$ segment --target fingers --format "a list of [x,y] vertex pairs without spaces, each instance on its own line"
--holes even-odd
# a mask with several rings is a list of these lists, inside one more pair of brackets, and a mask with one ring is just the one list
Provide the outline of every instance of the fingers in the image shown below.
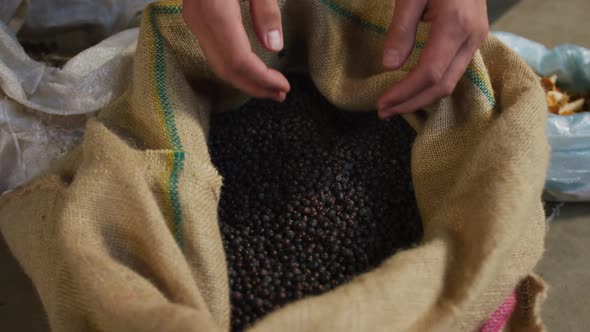
[[458,82],[461,78],[470,62],[475,50],[470,47],[468,42],[465,44],[453,61],[443,78],[438,84],[432,86],[425,90],[420,92],[414,97],[393,107],[387,108],[379,112],[379,116],[382,118],[387,118],[396,114],[400,114],[412,112],[426,105],[431,104],[440,99],[451,94],[454,90]]
[[250,10],[256,34],[263,46],[270,51],[277,52],[283,49],[283,36],[280,9],[277,0],[250,0]]
[[460,33],[454,25],[444,24],[436,24],[433,22],[430,39],[426,45],[415,68],[409,72],[407,76],[399,82],[379,99],[378,104],[378,108],[387,108],[398,104],[404,102],[418,93],[440,82],[464,41],[465,36]]
[[243,25],[238,1],[232,0],[185,0],[183,14],[185,21],[197,38],[210,66],[219,77],[239,89],[253,96],[260,98],[270,98],[279,101],[284,100],[286,93],[291,89],[287,80],[279,71],[268,68],[253,52]]
[[383,63],[386,69],[394,70],[399,69],[406,60],[414,46],[417,27],[426,5],[426,0],[397,0],[395,6],[393,18],[388,31],[384,46]]
[[286,94],[290,88],[289,84],[285,77],[279,72],[273,69],[268,68],[254,53],[250,51],[244,57],[243,61],[250,65],[242,65],[239,61],[235,69],[226,74],[228,78],[227,80],[232,82],[237,88],[259,98],[268,98],[276,100],[280,102],[284,101]]
[[[479,17],[474,13],[467,11],[472,15],[462,14],[461,10],[456,10],[454,15],[442,12],[433,19],[430,37],[421,55],[416,67],[407,74],[407,76],[386,92],[378,100],[377,105],[380,117],[385,118],[398,113],[410,112],[430,104],[440,98],[451,94],[474,54],[487,35],[487,16]],[[471,18],[474,14],[478,19]]]

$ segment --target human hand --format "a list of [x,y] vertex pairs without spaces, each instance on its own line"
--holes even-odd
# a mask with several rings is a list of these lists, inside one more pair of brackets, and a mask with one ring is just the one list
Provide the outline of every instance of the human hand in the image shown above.
[[[183,0],[183,18],[198,40],[206,58],[213,71],[223,80],[237,88],[253,96],[260,98],[270,98],[280,102],[284,100],[290,89],[289,81],[279,72],[266,66],[253,52],[244,28],[238,0]],[[252,0],[250,3],[251,15],[256,34],[263,46],[270,51],[277,52],[283,48],[283,37],[280,10],[276,0]]]
[[400,81],[382,95],[377,102],[378,113],[381,118],[387,118],[396,114],[412,112],[452,93],[456,85],[464,73],[474,54],[486,38],[488,31],[487,4],[485,0],[396,0],[394,16],[384,46],[383,65],[390,70],[400,69],[414,47],[417,26],[420,20],[431,22],[430,37],[423,50],[416,66]]

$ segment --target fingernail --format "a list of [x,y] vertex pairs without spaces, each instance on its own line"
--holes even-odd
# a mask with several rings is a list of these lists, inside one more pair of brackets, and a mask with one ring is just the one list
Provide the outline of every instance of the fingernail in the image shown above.
[[394,68],[399,66],[400,65],[401,59],[400,55],[398,51],[394,49],[386,49],[384,52],[383,64],[387,67],[390,68]]
[[283,40],[280,31],[275,29],[276,30],[272,30],[267,33],[267,41],[268,47],[274,51],[280,51],[283,47]]

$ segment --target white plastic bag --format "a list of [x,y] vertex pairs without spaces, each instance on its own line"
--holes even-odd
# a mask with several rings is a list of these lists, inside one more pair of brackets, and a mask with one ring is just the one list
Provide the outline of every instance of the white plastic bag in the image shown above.
[[18,6],[28,5],[25,21],[25,28],[32,33],[42,33],[49,30],[53,33],[61,30],[80,27],[89,28],[97,28],[105,33],[104,38],[121,31],[138,25],[138,19],[143,9],[151,0],[25,0],[1,0],[0,5],[0,17],[5,23]]
[[150,1],[146,0],[39,0],[25,1],[5,0],[0,3],[0,193],[26,182],[46,169],[50,162],[71,148],[81,136],[86,118],[115,100],[126,90],[129,81],[138,33],[138,27],[124,30],[83,51],[70,60],[60,69],[32,60],[25,52],[16,38],[16,32],[24,24],[29,31],[42,30],[51,27],[55,32],[62,28],[71,31],[77,25],[82,25],[81,29],[86,29],[89,24],[100,26],[103,31],[113,32],[139,23],[138,14]]
[[[569,201],[590,201],[590,113],[586,112],[568,116],[561,116],[550,114],[547,125],[548,136],[552,150],[550,166],[545,187],[546,200]],[[572,92],[590,91],[590,50],[574,45],[562,45],[553,49],[549,49],[540,44],[512,34],[503,32],[493,33],[525,59],[535,72],[542,76],[557,75],[559,85]]]

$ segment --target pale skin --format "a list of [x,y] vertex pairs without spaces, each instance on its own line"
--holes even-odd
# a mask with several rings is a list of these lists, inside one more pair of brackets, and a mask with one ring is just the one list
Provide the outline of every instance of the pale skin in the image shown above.
[[[388,118],[397,114],[412,112],[428,105],[452,93],[474,54],[483,42],[488,32],[487,4],[485,0],[397,0],[395,12],[386,37],[382,60],[385,70],[397,70],[403,65],[414,46],[417,25],[421,21],[431,22],[431,34],[416,65],[404,78],[382,94],[376,102],[379,117]],[[198,40],[211,68],[222,80],[255,97],[273,99],[282,103],[290,89],[289,83],[282,73],[266,66],[253,52],[242,22],[239,0],[184,0],[183,16],[187,24]],[[284,47],[280,9],[276,0],[249,0],[253,24],[257,36],[262,45],[271,52],[279,52]]]

